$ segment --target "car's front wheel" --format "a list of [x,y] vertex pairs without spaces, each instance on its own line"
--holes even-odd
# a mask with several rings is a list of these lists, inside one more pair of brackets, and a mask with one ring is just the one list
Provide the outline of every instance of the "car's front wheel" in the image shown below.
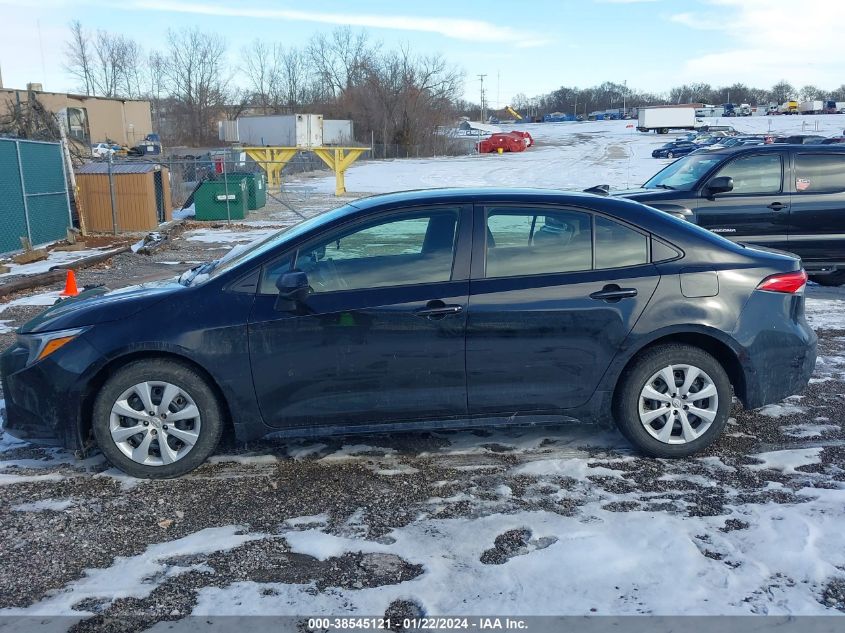
[[645,453],[655,457],[684,457],[704,449],[716,439],[726,424],[731,404],[731,387],[729,377],[719,362],[708,353],[693,346],[678,344],[666,344],[647,350],[640,355],[621,377],[614,401],[614,417],[620,430],[631,442]]
[[92,429],[99,447],[109,462],[130,475],[141,478],[168,478],[185,474],[202,464],[218,445],[223,429],[222,413],[216,397],[204,378],[192,368],[184,364],[164,359],[149,359],[133,362],[116,371],[105,383],[96,397],[93,409]]
[[674,153],[670,151],[670,152],[667,153],[667,158],[672,159],[674,158]]

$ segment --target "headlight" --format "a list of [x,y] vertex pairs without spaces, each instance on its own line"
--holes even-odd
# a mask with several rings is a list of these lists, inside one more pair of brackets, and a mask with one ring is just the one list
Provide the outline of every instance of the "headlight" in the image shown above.
[[26,366],[30,365],[47,357],[82,334],[87,328],[78,328],[37,334],[18,334],[18,342],[29,350],[29,354]]

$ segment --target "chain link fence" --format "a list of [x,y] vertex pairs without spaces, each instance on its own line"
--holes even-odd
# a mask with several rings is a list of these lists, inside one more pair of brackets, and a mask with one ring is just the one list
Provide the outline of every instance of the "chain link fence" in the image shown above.
[[[114,156],[115,163],[128,162],[132,163],[151,162],[166,167],[169,173],[170,192],[173,207],[177,209],[190,205],[192,194],[201,183],[208,180],[220,180],[224,174],[258,172],[267,173],[267,167],[274,163],[266,161],[255,161],[237,146],[218,149],[197,150],[194,154],[191,150],[178,151],[168,155],[135,158]],[[389,144],[376,144],[361,155],[356,164],[360,164],[366,161],[432,157],[432,146]],[[289,177],[311,172],[324,172],[327,176],[332,174],[330,168],[313,152],[301,150],[285,163],[282,172],[282,184],[286,183]],[[476,139],[443,137],[436,144],[441,153],[433,156],[452,156],[471,155],[476,153]],[[267,191],[272,196],[284,198],[284,188],[277,187]]]
[[64,238],[72,222],[71,211],[61,144],[55,143],[10,139],[0,139],[0,240],[0,253],[9,253],[23,248],[23,238],[31,245],[39,245]]

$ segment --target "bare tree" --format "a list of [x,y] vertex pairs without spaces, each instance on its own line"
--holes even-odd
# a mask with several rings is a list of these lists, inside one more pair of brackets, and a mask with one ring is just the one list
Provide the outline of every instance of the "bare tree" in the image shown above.
[[92,95],[94,91],[93,70],[93,52],[89,37],[79,20],[75,20],[70,23],[71,36],[65,46],[66,60],[64,66],[68,72],[81,82],[81,89],[87,95]]
[[341,27],[334,30],[328,38],[322,34],[314,35],[307,48],[307,53],[320,79],[330,91],[330,96],[337,98],[341,97],[345,91],[364,80],[367,69],[371,64],[376,47],[371,47],[365,31],[354,33],[350,27]]
[[222,113],[226,104],[228,80],[226,73],[225,60],[226,43],[220,35],[205,33],[196,28],[168,32],[168,50],[164,59],[163,70],[171,96],[176,99],[178,114],[183,118],[182,134],[185,139],[200,143],[212,140],[214,117]]
[[243,48],[241,52],[241,67],[247,77],[255,104],[261,107],[264,114],[277,111],[279,87],[279,60],[281,53],[281,47],[276,44],[269,44],[257,38],[249,45]]

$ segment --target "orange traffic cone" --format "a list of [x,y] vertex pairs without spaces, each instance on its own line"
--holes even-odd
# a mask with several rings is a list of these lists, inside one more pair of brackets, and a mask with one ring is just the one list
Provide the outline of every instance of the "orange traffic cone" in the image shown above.
[[70,297],[77,296],[79,292],[76,281],[74,272],[71,268],[67,272],[65,288],[63,292],[59,296],[66,297]]

